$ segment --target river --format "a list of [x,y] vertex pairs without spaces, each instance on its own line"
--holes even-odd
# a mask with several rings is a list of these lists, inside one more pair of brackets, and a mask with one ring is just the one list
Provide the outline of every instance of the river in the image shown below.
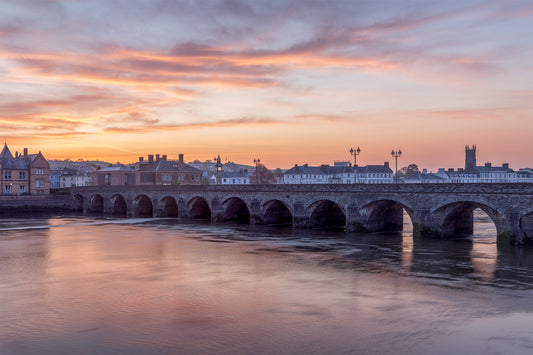
[[533,350],[533,254],[531,248],[497,247],[494,224],[487,216],[476,210],[474,235],[458,239],[413,241],[408,221],[403,233],[350,234],[339,231],[294,231],[290,228],[190,223],[168,219],[92,219],[81,217],[0,219],[0,354],[385,354],[530,354]]

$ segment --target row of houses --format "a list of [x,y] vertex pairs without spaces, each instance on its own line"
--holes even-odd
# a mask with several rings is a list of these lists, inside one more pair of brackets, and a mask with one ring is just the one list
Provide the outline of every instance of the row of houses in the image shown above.
[[146,161],[143,156],[132,166],[126,166],[120,165],[107,167],[99,170],[93,173],[93,185],[101,186],[106,185],[198,185],[202,184],[202,171],[184,162],[184,157],[181,153],[178,160],[168,160],[166,155],[161,155],[157,154],[154,159],[154,155],[149,155]]
[[377,165],[357,166],[357,170],[347,162],[335,162],[333,167],[329,165],[313,166],[306,164],[301,166],[296,165],[284,173],[283,180],[283,184],[347,184],[356,183],[377,184],[392,183],[394,178],[393,171],[390,169],[388,161],[381,165]]
[[[166,155],[148,155],[147,159],[141,156],[137,162],[128,166],[119,164],[102,168],[93,172],[66,168],[52,169],[42,153],[28,154],[26,147],[21,155],[17,152],[13,156],[6,143],[0,155],[0,177],[1,193],[5,195],[38,194],[49,194],[51,189],[76,186],[131,185],[190,185],[211,184],[234,185],[250,184],[254,167],[221,164],[219,157],[217,162],[209,165],[216,170],[202,170],[184,162],[184,154],[179,154],[178,160],[168,160]],[[284,172],[278,169],[275,173],[276,179],[275,183],[282,184],[386,184],[395,182],[394,174],[387,161],[382,165],[353,166],[347,162],[335,162],[333,166],[324,164],[319,166],[297,165]],[[533,183],[533,170],[528,168],[515,171],[506,163],[501,166],[494,166],[490,163],[486,163],[482,166],[477,166],[475,158],[476,148],[466,148],[465,168],[453,169],[440,169],[435,173],[410,171],[397,177],[397,182],[409,184],[414,183]]]

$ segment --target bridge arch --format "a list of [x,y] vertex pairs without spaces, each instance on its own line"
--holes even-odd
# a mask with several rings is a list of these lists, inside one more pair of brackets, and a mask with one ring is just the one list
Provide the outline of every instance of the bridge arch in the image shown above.
[[533,244],[533,209],[531,209],[522,214],[522,215],[519,222],[519,227],[523,234],[525,238],[525,242],[529,244]]
[[74,204],[74,208],[79,211],[83,211],[84,203],[84,196],[81,194],[74,194],[73,196]]
[[143,194],[137,196],[134,200],[134,217],[152,218],[153,216],[153,205],[151,200],[147,195]]
[[104,211],[104,198],[99,194],[95,194],[91,196],[90,213],[90,214],[95,216],[99,216],[103,215]]
[[263,204],[263,209],[264,213],[263,218],[263,223],[270,225],[292,225],[293,219],[293,214],[290,209],[288,205],[284,202],[278,199],[270,200]]
[[365,204],[361,210],[366,217],[366,221],[364,223],[367,230],[371,232],[386,231],[402,231],[404,223],[403,219],[405,210],[409,217],[412,225],[413,219],[413,209],[406,204],[406,203],[390,199],[379,199]]
[[337,203],[331,200],[324,199],[316,201],[307,207],[306,210],[309,216],[309,227],[314,228],[342,229],[346,228],[346,214],[343,208]]
[[430,215],[430,219],[433,224],[438,226],[440,233],[443,237],[449,237],[474,233],[474,219],[473,214],[474,210],[479,209],[485,212],[494,224],[499,235],[500,233],[500,221],[502,218],[502,213],[495,207],[483,202],[465,200],[463,201],[456,201],[441,206],[433,210]]
[[188,211],[188,218],[197,220],[199,219],[204,220],[210,220],[211,216],[211,209],[207,201],[202,197],[196,196],[189,200],[186,206]]
[[159,215],[162,217],[167,217],[178,218],[179,214],[178,213],[179,209],[178,208],[178,204],[175,198],[171,196],[164,196],[159,202],[161,206],[160,213]]
[[113,216],[116,217],[127,217],[127,204],[123,196],[119,194],[115,195],[111,198],[111,199],[113,207],[112,212]]
[[224,221],[229,221],[243,223],[250,223],[250,209],[247,205],[244,200],[238,197],[230,197],[223,202],[221,206],[224,210],[224,215],[223,217]]

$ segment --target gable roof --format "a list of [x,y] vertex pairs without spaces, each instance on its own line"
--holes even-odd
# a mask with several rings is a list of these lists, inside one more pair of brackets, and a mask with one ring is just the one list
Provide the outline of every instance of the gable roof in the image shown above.
[[200,169],[195,168],[188,164],[178,161],[160,160],[155,162],[147,164],[141,167],[138,171],[145,172],[194,172],[203,173]]
[[14,158],[7,145],[7,143],[5,143],[4,147],[1,153],[0,154],[0,158],[9,158],[13,159]]

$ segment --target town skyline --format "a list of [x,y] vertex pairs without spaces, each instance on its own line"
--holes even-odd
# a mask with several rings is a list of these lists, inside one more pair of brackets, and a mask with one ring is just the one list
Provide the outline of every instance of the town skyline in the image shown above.
[[119,1],[9,1],[0,3],[0,88],[0,128],[13,152],[27,147],[34,151],[41,150],[47,159],[79,159],[131,163],[143,155],[161,153],[176,158],[181,152],[190,159],[207,160],[217,155],[246,165],[258,157],[268,168],[289,168],[297,164],[319,165],[340,160],[353,162],[349,149],[359,147],[358,165],[394,163],[389,151],[401,149],[404,153],[398,162],[398,168],[414,163],[431,170],[463,166],[465,143],[478,145],[478,162],[508,163],[517,169],[532,166],[533,94],[531,87],[533,68],[533,40],[527,35],[533,15],[533,4],[527,1],[413,1],[406,5],[390,1],[298,1],[128,2],[128,7]]

